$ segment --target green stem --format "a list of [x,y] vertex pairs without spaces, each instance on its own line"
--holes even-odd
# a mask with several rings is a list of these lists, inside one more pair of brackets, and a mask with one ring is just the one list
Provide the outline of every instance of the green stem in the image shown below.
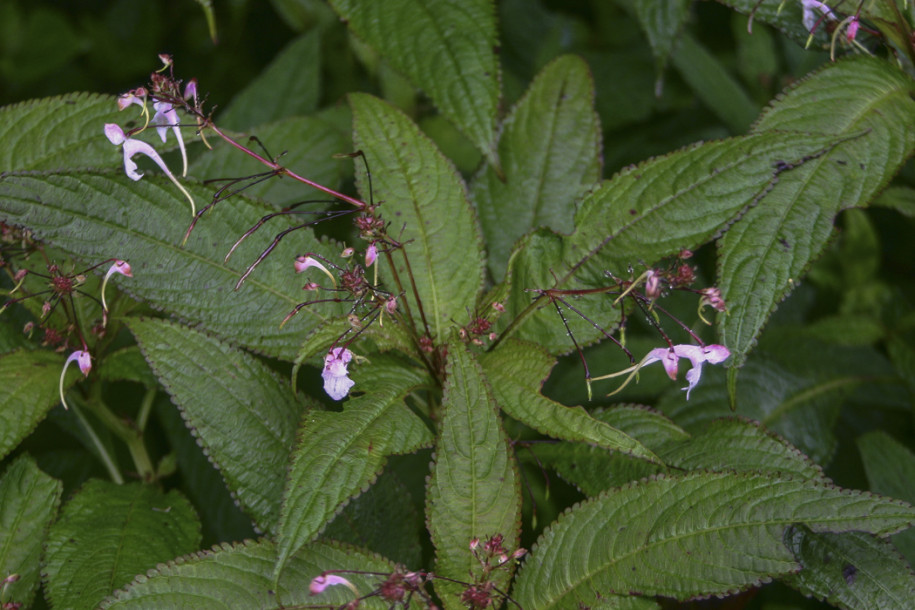
[[124,484],[124,480],[112,458],[91,426],[83,414],[78,406],[75,403],[71,406],[73,411],[82,424],[95,447],[112,480],[117,484]]
[[156,387],[152,387],[147,389],[142,402],[137,423],[137,427],[140,432],[144,432],[149,418],[156,394]]
[[155,471],[154,467],[143,442],[142,431],[136,427],[129,425],[118,417],[99,399],[92,402],[91,407],[93,412],[102,422],[106,427],[126,444],[133,460],[139,476],[144,480],[149,480],[153,478]]

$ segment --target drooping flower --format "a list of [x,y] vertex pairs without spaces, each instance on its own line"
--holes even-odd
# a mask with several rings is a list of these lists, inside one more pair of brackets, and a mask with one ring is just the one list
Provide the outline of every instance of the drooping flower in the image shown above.
[[155,101],[153,105],[155,112],[153,116],[152,121],[162,142],[165,143],[167,138],[168,129],[171,128],[177,139],[183,162],[183,167],[182,176],[186,176],[187,170],[187,155],[181,131],[179,125],[180,121],[177,112],[170,103],[162,101]]
[[318,268],[330,278],[336,287],[336,280],[332,273],[320,262],[310,255],[300,255],[295,259],[294,266],[296,273],[301,273],[312,267]]
[[837,18],[831,8],[823,2],[816,0],[801,0],[802,8],[802,21],[804,26],[809,32],[813,32],[819,19],[814,11],[819,11],[824,18],[835,22]]
[[365,258],[366,267],[370,267],[376,261],[378,253],[377,248],[373,241],[369,246],[366,251]]
[[344,585],[350,588],[358,597],[358,592],[353,584],[343,577],[332,574],[323,574],[313,578],[309,586],[310,595],[317,595],[323,592],[328,586]]
[[137,164],[133,161],[133,157],[138,154],[146,155],[158,165],[166,175],[182,192],[191,204],[192,215],[196,215],[196,207],[192,197],[171,172],[163,160],[151,145],[141,140],[133,138],[127,136],[119,125],[112,123],[107,123],[104,128],[105,134],[111,143],[117,146],[123,146],[125,172],[128,177],[135,181],[140,180],[144,175],[137,170]]
[[348,377],[348,364],[354,356],[350,350],[340,347],[335,347],[325,356],[322,374],[325,392],[334,400],[342,400],[349,392],[355,382]]
[[127,277],[133,277],[131,268],[128,262],[116,258],[105,274],[101,287],[101,298],[103,309],[103,326],[106,325],[107,319],[108,307],[106,301],[106,287],[110,277],[117,272]]
[[59,385],[59,391],[61,402],[65,409],[68,409],[64,394],[64,382],[67,369],[72,362],[76,361],[80,369],[84,376],[87,376],[92,369],[91,356],[87,350],[79,350],[70,354],[64,365],[60,378]]
[[687,387],[682,389],[687,392],[687,401],[692,390],[700,381],[702,367],[705,363],[718,364],[726,360],[730,355],[729,349],[722,345],[714,344],[702,346],[684,344],[671,347],[654,348],[638,363],[619,372],[591,379],[590,382],[628,374],[627,378],[619,388],[609,395],[615,394],[624,388],[637,374],[640,369],[655,362],[662,362],[668,376],[673,380],[677,380],[679,359],[686,358],[691,362],[692,368],[686,373]]

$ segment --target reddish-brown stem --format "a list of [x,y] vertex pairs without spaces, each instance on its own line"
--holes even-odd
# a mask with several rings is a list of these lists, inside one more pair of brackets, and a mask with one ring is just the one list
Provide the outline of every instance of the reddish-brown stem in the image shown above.
[[273,161],[266,158],[238,142],[225,133],[210,121],[207,126],[211,128],[214,132],[230,145],[260,162],[273,170],[279,175],[284,175],[318,190],[326,193],[340,200],[351,204],[360,209],[367,207],[365,203],[358,199],[344,194],[303,177],[293,172],[287,168]]

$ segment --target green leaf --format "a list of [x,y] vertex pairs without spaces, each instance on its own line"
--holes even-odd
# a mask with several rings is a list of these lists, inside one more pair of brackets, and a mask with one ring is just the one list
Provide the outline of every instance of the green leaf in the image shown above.
[[[318,243],[309,229],[296,232],[295,239],[282,242],[237,292],[232,291],[244,268],[255,259],[268,240],[255,234],[239,247],[228,264],[223,260],[232,243],[268,211],[239,196],[221,203],[199,222],[184,248],[179,244],[190,222],[186,202],[167,179],[148,176],[136,183],[122,174],[9,174],[0,178],[0,218],[5,222],[25,226],[33,230],[36,237],[92,264],[114,257],[130,260],[134,277],[114,280],[126,292],[246,346],[275,356],[293,359],[302,334],[324,318],[329,308],[309,307],[300,311],[293,322],[280,329],[279,322],[303,298],[299,282],[295,280],[291,261],[304,250],[331,255],[332,247]],[[198,202],[209,200],[212,193],[198,186],[188,185]],[[277,231],[290,225],[282,224],[272,228]]]
[[[138,577],[124,589],[117,591],[101,605],[105,609],[150,608],[256,608],[267,610],[321,604],[337,607],[353,600],[353,594],[346,586],[330,586],[318,597],[309,594],[311,580],[327,570],[351,570],[386,573],[395,571],[394,565],[387,560],[342,545],[317,542],[305,547],[289,564],[276,589],[271,577],[276,553],[273,543],[265,539],[258,542],[225,543],[210,550],[179,558]],[[361,573],[347,573],[343,576],[352,582],[363,595],[376,588],[379,577]],[[363,600],[358,607],[385,609],[390,605],[376,597]]]
[[[479,229],[462,180],[453,166],[409,118],[382,101],[366,94],[352,94],[349,99],[354,112],[354,145],[365,153],[371,166],[375,201],[384,201],[381,211],[386,219],[394,223],[393,234],[397,235],[409,259],[432,339],[444,340],[444,328],[450,328],[453,320],[463,320],[474,306],[483,281],[484,265]],[[395,251],[391,254],[396,263],[401,288],[409,290],[409,275],[403,264],[403,254]],[[360,190],[364,195],[370,195],[365,174],[357,168]],[[409,291],[407,295],[416,323],[420,324],[417,304]]]
[[29,351],[19,350],[8,354],[0,355],[0,458],[6,455],[20,443],[37,425],[46,415],[49,410],[59,402],[58,383],[64,361],[60,355],[44,350]]
[[[339,128],[344,119],[349,124],[347,108],[341,107],[307,117],[285,118],[247,130],[245,134],[259,139],[271,155],[283,155],[277,160],[285,167],[329,188],[338,188],[345,176],[352,176],[350,161],[335,159],[333,155],[348,151],[350,147],[349,127],[345,132]],[[247,155],[241,154],[235,148],[216,140],[213,152],[208,152],[191,163],[189,171],[192,175],[210,178],[234,178],[259,174],[268,170],[259,162]],[[245,189],[244,195],[266,201],[271,207],[279,208],[301,201],[312,199],[328,200],[327,195],[291,179],[277,176]],[[239,136],[240,141],[261,152],[257,145]],[[305,209],[315,210],[317,203]]]
[[497,280],[504,275],[512,246],[525,233],[541,225],[568,234],[573,228],[573,205],[585,188],[599,181],[601,171],[600,150],[600,123],[594,108],[594,85],[586,63],[576,56],[564,56],[552,62],[543,69],[505,120],[499,142],[499,154],[502,164],[502,176],[490,165],[484,166],[471,185],[471,195],[480,219],[486,241],[489,269]]
[[[672,56],[673,62],[683,79],[689,84],[693,91],[728,127],[731,132],[737,134],[744,133],[758,114],[760,108],[750,98],[743,87],[725,68],[719,60],[703,47],[691,35],[682,35],[676,51]],[[654,3],[661,5],[667,3]]]
[[111,381],[127,380],[139,383],[148,388],[155,388],[158,384],[157,379],[150,369],[141,352],[137,346],[131,345],[105,355],[98,368],[98,374],[100,379]]
[[903,186],[891,186],[882,192],[873,202],[873,206],[878,206],[896,210],[901,214],[909,218],[915,218],[915,189]]
[[680,476],[643,480],[581,503],[566,513],[542,535],[520,571],[512,597],[522,606],[543,609],[554,607],[575,607],[573,602],[594,603],[603,595],[617,591],[637,592],[647,596],[661,595],[681,600],[731,592],[798,569],[800,565],[784,543],[785,530],[794,524],[802,523],[817,532],[859,530],[887,536],[915,521],[915,508],[901,502],[834,487],[819,480],[805,481],[773,475],[699,472]]
[[[660,80],[674,46],[678,41],[681,30],[688,16],[689,0],[674,0],[666,2],[658,2],[654,0],[631,0],[623,4],[631,6],[651,46],[656,62],[656,72]],[[683,52],[682,40],[677,53]]]
[[[663,468],[643,460],[632,459],[629,455],[610,452],[590,444],[572,443],[543,444],[539,443],[530,447],[541,463],[553,469],[565,480],[574,485],[587,495],[594,496],[607,489],[655,474],[663,473]],[[623,405],[593,412],[594,419],[622,431],[641,442],[652,451],[658,451],[668,444],[689,439],[689,435],[663,415],[648,408],[631,405]]]
[[2,587],[8,594],[8,601],[28,608],[39,585],[39,572],[42,547],[48,529],[56,515],[62,491],[62,484],[41,471],[30,457],[22,454],[8,466],[0,479],[0,581],[13,574],[20,576],[18,581]]
[[230,490],[263,531],[275,531],[279,520],[279,511],[285,479],[285,468],[294,442],[296,425],[303,409],[286,384],[274,373],[254,357],[197,331],[161,320],[129,318],[126,325],[132,331],[151,367],[180,410],[186,422],[213,463],[222,473]]
[[409,490],[394,472],[386,470],[366,492],[354,498],[334,519],[323,532],[322,537],[352,544],[383,555],[400,565],[411,567],[422,565],[422,541],[425,537],[424,519],[414,504]]
[[134,576],[173,558],[194,551],[200,540],[200,526],[192,505],[176,490],[164,494],[153,487],[136,483],[119,485],[99,480],[90,480],[65,505],[58,521],[50,529],[46,549],[45,586],[48,600],[54,608],[93,608],[110,592],[128,583]]
[[507,414],[546,435],[563,440],[583,442],[660,464],[659,458],[642,444],[623,432],[594,418],[580,406],[566,407],[542,395],[539,390],[555,363],[555,359],[535,345],[510,339],[497,349],[484,355],[480,359],[498,404]]
[[[912,481],[915,481],[915,453],[883,431],[872,431],[858,438],[857,444],[868,480],[870,489],[876,493],[884,494],[911,502],[915,502],[915,490],[912,486]],[[895,535],[893,541],[908,559],[911,564],[915,564],[915,530],[910,529]]]
[[431,3],[418,0],[390,0],[382,3],[369,0],[331,0],[331,4],[356,35],[378,51],[386,62],[409,78],[415,86],[423,90],[443,114],[457,126],[495,166],[499,165],[495,144],[495,119],[498,109],[500,71],[495,49],[497,41],[494,3],[488,0],[439,0]]
[[727,418],[713,421],[689,440],[669,445],[658,451],[671,467],[687,470],[707,469],[711,471],[732,470],[743,472],[768,472],[794,476],[804,479],[824,479],[822,468],[782,438],[768,431],[758,422],[742,418]]
[[841,608],[903,608],[911,606],[915,595],[915,576],[910,567],[890,543],[860,532],[850,532],[839,534],[811,532],[802,527],[788,529],[786,542],[802,566],[801,572],[781,578],[784,582],[808,597],[824,600],[833,606]]
[[57,97],[34,100],[0,108],[0,171],[61,169],[65,168],[109,166],[121,159],[122,155],[105,137],[103,127],[106,122],[119,122],[125,120],[125,115],[119,116],[115,96],[81,93],[76,93]]
[[[482,541],[498,533],[503,536],[503,547],[510,552],[518,548],[521,504],[518,472],[513,453],[498,416],[498,410],[480,366],[465,346],[452,344],[449,348],[440,429],[427,494],[427,514],[428,526],[436,552],[436,574],[463,581],[480,570],[480,564],[470,552],[469,543],[474,537]],[[435,587],[448,608],[458,608],[456,594],[460,589],[451,583],[439,580]],[[504,591],[511,574],[507,569],[492,573],[494,584]]]
[[355,392],[365,387],[369,390],[364,396],[347,401],[342,412],[312,411],[304,416],[298,435],[299,441],[292,454],[292,464],[283,496],[282,511],[278,528],[276,575],[280,574],[291,557],[306,544],[314,539],[349,499],[363,491],[380,473],[389,455],[409,453],[432,443],[432,435],[425,423],[404,404],[403,398],[415,388],[427,382],[426,375],[416,369],[405,367],[402,362],[377,355],[372,357],[372,362],[354,366]]
[[883,188],[915,148],[915,105],[913,80],[883,60],[861,57],[834,63],[790,89],[764,113],[754,128],[757,133],[794,131],[850,138],[793,170],[781,174],[761,205],[752,208],[720,241],[719,272],[722,294],[728,304],[729,316],[720,316],[718,327],[722,342],[730,348],[735,366],[741,365],[774,308],[793,288],[812,260],[821,253],[833,231],[834,216],[844,208],[866,205]]
[[[292,116],[309,114],[316,110],[320,95],[320,34],[314,31],[298,37],[286,45],[260,74],[234,97],[224,112],[218,115],[218,125],[232,129],[245,129]],[[298,143],[296,149],[308,147]]]

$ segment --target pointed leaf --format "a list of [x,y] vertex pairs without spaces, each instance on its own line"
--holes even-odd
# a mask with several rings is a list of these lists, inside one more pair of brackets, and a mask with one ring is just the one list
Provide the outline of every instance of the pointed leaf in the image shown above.
[[0,458],[4,457],[24,439],[59,401],[58,392],[58,382],[63,364],[63,358],[58,354],[43,350],[28,351],[19,350],[14,352],[0,356]]
[[[915,453],[883,431],[873,431],[862,436],[856,441],[871,490],[877,493],[899,498],[911,503],[915,501],[915,490],[911,484],[915,479]],[[893,541],[899,549],[908,559],[910,563],[915,562],[915,529],[909,529],[894,536]]]
[[772,475],[698,472],[682,476],[644,480],[581,503],[566,513],[542,535],[520,572],[512,595],[522,606],[539,608],[568,607],[573,600],[594,603],[604,594],[622,591],[680,599],[726,593],[757,584],[776,575],[797,571],[800,567],[792,552],[784,546],[784,533],[792,524],[801,523],[818,532],[860,530],[884,536],[907,526],[915,520],[915,508],[904,503],[860,492],[840,489],[820,481],[804,481]]
[[164,494],[153,487],[136,483],[119,485],[99,480],[90,480],[65,505],[58,521],[51,527],[46,548],[45,586],[49,602],[56,608],[93,608],[110,592],[126,584],[136,575],[172,558],[196,550],[200,540],[200,525],[191,504],[176,489]]
[[[631,4],[637,18],[651,45],[657,67],[656,71],[660,80],[674,46],[678,41],[680,32],[687,19],[690,4],[689,0],[674,0],[666,2],[658,2],[654,0],[632,0],[624,4]],[[682,47],[678,47],[678,52],[682,51]]]
[[[314,116],[288,118],[259,126],[246,132],[250,136],[257,137],[272,155],[282,155],[278,160],[284,166],[330,188],[338,188],[345,175],[352,174],[349,160],[336,159],[332,156],[350,149],[349,127],[345,132],[339,128],[339,123],[349,115],[345,109],[334,109]],[[261,163],[221,142],[215,142],[213,151],[199,157],[190,164],[191,175],[225,178],[248,176],[268,171]],[[298,182],[277,176],[244,190],[246,196],[258,198],[276,209],[297,202],[312,199],[328,200],[328,196]],[[317,203],[303,209],[313,211],[328,208]],[[300,223],[309,217],[299,217]]]
[[[589,496],[594,496],[605,490],[665,471],[662,467],[643,460],[633,459],[628,455],[617,452],[612,453],[591,444],[576,443],[538,444],[532,446],[531,450],[540,462],[556,471],[558,475]],[[663,415],[648,408],[631,405],[621,405],[609,409],[592,412],[594,419],[622,431],[641,442],[651,450],[658,451],[667,445],[690,439],[689,435]]]
[[432,443],[432,435],[426,424],[404,404],[403,398],[418,386],[428,381],[422,372],[379,355],[372,357],[372,362],[358,365],[359,375],[353,373],[357,391],[360,387],[372,388],[363,396],[347,401],[342,412],[312,411],[304,416],[299,432],[297,445],[293,452],[291,468],[283,497],[282,512],[278,528],[276,574],[281,574],[287,562],[306,544],[314,539],[348,500],[371,484],[381,471],[389,455],[408,453]]
[[309,114],[316,109],[320,95],[320,33],[314,30],[295,39],[284,47],[261,73],[234,97],[224,112],[219,114],[217,124],[231,129],[244,129],[292,116]]
[[722,342],[730,347],[735,366],[741,364],[775,306],[791,291],[812,260],[821,253],[832,232],[835,215],[844,208],[867,205],[887,183],[915,148],[915,99],[915,82],[887,62],[865,56],[834,63],[785,92],[762,116],[753,129],[758,133],[793,130],[851,138],[795,169],[781,174],[762,204],[749,211],[720,241],[719,284],[730,314],[719,318],[719,330]]
[[903,608],[911,605],[915,595],[915,576],[911,568],[890,543],[860,532],[849,532],[840,534],[811,532],[802,526],[788,530],[787,543],[802,566],[802,570],[781,580],[807,596],[826,601],[833,606],[843,608]]
[[[354,146],[365,153],[371,166],[375,201],[384,201],[381,212],[395,226],[391,233],[398,236],[403,226],[403,233],[399,240],[404,245],[433,338],[444,339],[444,328],[451,326],[453,320],[464,320],[474,304],[483,282],[483,257],[480,233],[463,182],[454,167],[408,117],[376,98],[363,94],[351,94],[350,101],[354,115]],[[404,267],[402,253],[393,252],[403,289],[409,289],[409,276]],[[365,175],[357,168],[361,191],[368,202],[368,186]],[[409,291],[407,297],[418,325],[418,306]]]
[[122,156],[103,134],[103,125],[108,122],[121,122],[128,116],[118,114],[115,96],[81,93],[76,93],[57,97],[34,100],[0,108],[0,171],[62,169],[66,168],[110,166]]
[[[520,491],[517,466],[480,365],[464,346],[452,344],[449,348],[440,430],[427,495],[427,512],[428,526],[436,552],[436,573],[462,581],[480,570],[479,562],[471,554],[469,543],[474,537],[482,541],[498,533],[503,536],[503,547],[511,552],[518,547],[520,523]],[[436,589],[448,608],[457,608],[457,586],[441,581],[436,583]],[[511,575],[507,570],[494,572],[492,577],[497,587],[504,589]]]
[[566,407],[542,395],[539,390],[555,364],[555,359],[535,345],[510,339],[498,349],[483,355],[480,361],[492,386],[494,396],[499,405],[507,414],[546,435],[563,440],[583,442],[660,464],[660,459],[642,444],[625,433],[594,418],[580,406]]
[[274,373],[253,357],[197,331],[161,320],[131,318],[126,321],[151,367],[180,410],[186,422],[213,463],[222,472],[228,487],[262,530],[274,531],[277,525],[287,462],[293,445],[296,425],[303,408],[286,384]]
[[688,441],[669,445],[659,451],[666,463],[673,467],[689,470],[707,469],[712,471],[729,470],[779,473],[805,479],[824,479],[823,469],[782,438],[768,431],[758,422],[741,418],[727,418],[713,421]]
[[458,127],[494,165],[499,165],[495,146],[495,119],[498,108],[500,71],[495,49],[497,41],[494,3],[489,0],[440,0],[433,2],[417,0],[390,0],[383,2],[368,0],[331,0],[331,4],[357,36],[379,52],[385,61],[409,78],[414,85],[426,92],[442,113]]
[[[295,256],[305,250],[331,255],[332,248],[318,243],[309,230],[298,231],[294,240],[284,241],[237,292],[232,290],[241,273],[269,241],[258,234],[241,245],[227,265],[223,259],[231,244],[268,211],[239,196],[223,202],[201,219],[184,248],[179,245],[190,221],[186,202],[167,179],[150,175],[135,183],[122,174],[67,174],[7,175],[0,178],[0,221],[29,227],[37,238],[93,264],[114,257],[130,260],[134,277],[118,284],[126,292],[249,347],[292,360],[303,332],[325,318],[318,306],[302,309],[293,323],[277,328],[285,315],[303,298],[291,264]],[[210,199],[210,191],[198,186],[187,185],[199,203]],[[277,224],[271,232],[290,226]]]
[[543,69],[504,122],[499,142],[499,154],[502,164],[502,175],[491,165],[485,165],[471,186],[471,193],[486,239],[488,262],[492,275],[499,280],[504,275],[512,246],[523,234],[541,225],[567,234],[573,229],[574,203],[584,190],[600,179],[600,123],[594,108],[594,85],[586,63],[576,56],[564,56],[552,62]]
[[8,465],[0,480],[0,581],[15,573],[20,577],[18,581],[2,587],[7,593],[9,602],[28,608],[39,585],[40,563],[42,548],[48,529],[56,515],[63,487],[60,482],[42,472],[31,458],[24,454]]
[[[310,581],[326,570],[356,570],[366,572],[391,572],[395,569],[390,561],[342,545],[319,542],[309,545],[290,561],[276,590],[271,576],[276,552],[273,542],[265,539],[258,542],[225,543],[210,550],[179,558],[138,577],[123,589],[117,591],[101,605],[105,609],[184,608],[255,608],[268,610],[328,603],[335,608],[353,600],[353,593],[345,586],[328,587],[319,597],[309,595]],[[351,581],[363,595],[370,592],[377,586],[378,576],[347,572],[344,577]],[[369,598],[360,603],[360,608],[385,609],[389,604],[377,598]]]

